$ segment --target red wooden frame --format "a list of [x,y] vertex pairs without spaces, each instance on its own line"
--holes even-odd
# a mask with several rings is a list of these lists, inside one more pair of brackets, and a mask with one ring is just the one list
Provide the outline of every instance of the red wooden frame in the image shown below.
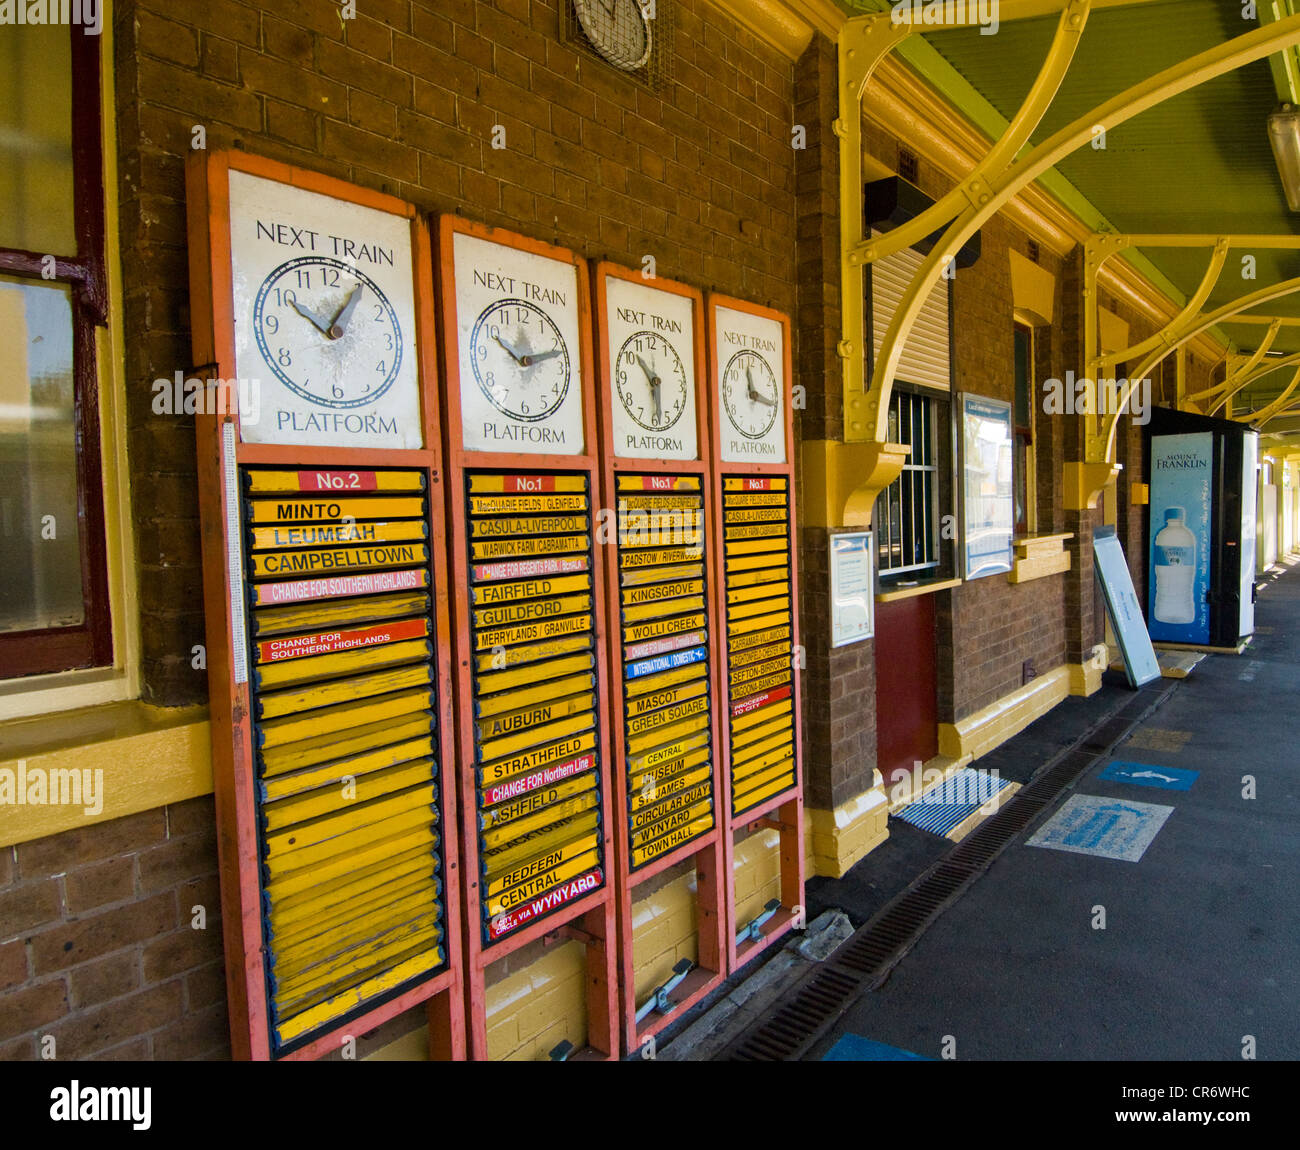
[[[587,472],[593,499],[599,489],[589,284],[585,261],[568,250],[453,216],[442,216],[438,228],[445,416],[443,426],[449,477],[446,492],[452,551],[451,570],[457,592],[469,587],[466,502],[463,495],[466,469]],[[577,272],[584,450],[582,455],[517,454],[465,450],[463,444],[454,237],[459,233],[574,265]],[[487,967],[528,943],[573,938],[587,945],[588,1044],[573,1060],[616,1058],[618,1054],[616,945],[610,783],[608,674],[598,675],[596,704],[604,885],[492,944],[483,943],[479,864],[471,663],[473,648],[469,595],[457,593],[454,606],[457,718],[462,813],[465,971],[470,1058],[487,1058],[485,1006]],[[593,542],[593,630],[598,663],[605,646],[605,611],[602,549]]]
[[[792,407],[792,358],[790,320],[785,314],[765,307],[711,292],[707,298],[709,363],[708,384],[715,401],[711,424],[715,476],[712,495],[715,552],[723,563],[725,554],[723,515],[722,479],[733,476],[779,476],[787,478],[790,537],[789,548],[792,650],[800,649],[798,594],[797,518]],[[727,938],[730,971],[735,972],[802,921],[804,893],[804,846],[800,676],[797,670],[791,675],[795,785],[734,817],[732,811],[730,723],[720,721],[724,807],[724,856]],[[722,414],[716,409],[721,400],[717,318],[718,306],[771,320],[781,325],[783,336],[785,439],[785,464],[723,462],[721,456]],[[733,863],[737,830],[760,827],[775,828],[780,834],[781,906],[761,929],[761,937],[737,946],[736,935],[743,925],[736,922]],[[714,597],[714,623],[719,636],[720,685],[727,689],[729,657],[725,593]],[[727,707],[730,690],[726,690],[721,701]]]
[[[424,470],[428,478],[432,612],[438,647],[434,667],[437,698],[438,788],[441,804],[446,970],[368,1009],[362,1008],[311,1041],[282,1056],[282,1060],[312,1060],[336,1048],[341,1032],[364,1034],[420,1002],[427,1002],[432,1058],[463,1059],[465,1043],[461,965],[457,796],[451,768],[453,759],[448,590],[444,551],[436,544],[445,534],[439,490],[443,480],[437,429],[440,425],[430,232],[411,204],[322,175],[240,152],[194,152],[187,168],[193,356],[219,379],[236,377],[230,228],[229,171],[237,170],[410,219],[425,449],[398,451],[239,444],[237,463],[273,463],[291,467],[400,466]],[[236,1058],[265,1060],[271,1057],[263,950],[250,684],[234,682],[232,596],[243,591],[230,585],[226,565],[228,538],[222,458],[223,427],[233,424],[238,444],[238,414],[198,416],[197,432],[211,728],[232,1050]]]
[[[719,712],[721,708],[719,646],[714,626],[707,664],[711,698],[710,718],[714,828],[633,872],[629,833],[624,708],[623,652],[621,643],[619,565],[613,557],[606,563],[608,616],[606,664],[610,682],[614,788],[616,809],[622,1016],[625,1051],[634,1053],[645,1038],[665,1028],[722,982],[726,975],[723,838],[723,791],[721,785]],[[658,278],[647,283],[641,273],[604,261],[593,268],[600,389],[600,439],[603,458],[603,506],[617,508],[616,484],[619,474],[657,473],[699,475],[706,521],[713,516],[710,493],[713,483],[710,395],[705,348],[705,319],[702,293],[690,286]],[[693,461],[623,458],[615,455],[612,418],[615,388],[607,336],[607,281],[612,278],[638,283],[692,301],[698,459]],[[634,976],[633,906],[636,887],[689,859],[696,866],[698,963],[673,993],[674,1011],[637,1024]],[[720,594],[716,545],[710,532],[706,571],[709,615]],[[617,554],[617,543],[614,539],[604,545],[611,557]]]

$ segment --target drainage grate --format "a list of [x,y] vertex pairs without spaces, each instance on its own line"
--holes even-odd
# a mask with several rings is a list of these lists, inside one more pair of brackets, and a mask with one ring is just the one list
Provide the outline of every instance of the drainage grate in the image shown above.
[[826,1033],[864,991],[877,989],[928,928],[993,862],[1012,841],[1102,756],[1108,753],[1138,723],[1166,699],[1176,681],[1167,690],[1141,693],[1116,715],[1103,720],[1074,745],[1047,762],[1024,788],[909,886],[801,980],[771,1016],[739,1035],[717,1058],[732,1061],[797,1061]]

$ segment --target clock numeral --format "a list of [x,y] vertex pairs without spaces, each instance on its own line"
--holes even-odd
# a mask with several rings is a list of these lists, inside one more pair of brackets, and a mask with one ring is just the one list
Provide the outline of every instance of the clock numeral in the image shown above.
[[344,396],[344,390],[339,384],[331,384],[331,392],[334,399],[342,399]]
[[381,360],[376,369],[376,373],[382,375],[387,375],[387,370],[385,361]]
[[291,306],[296,300],[296,293],[291,289],[283,289],[276,287],[274,291],[277,306]]
[[280,365],[284,367],[288,367],[292,365],[292,357],[291,350],[287,347],[282,346],[278,350],[277,358]]
[[297,286],[311,289],[311,271],[303,269],[297,269],[296,274]]
[[393,336],[391,332],[385,332],[386,350],[392,350],[394,345],[393,342]]
[[321,271],[324,279],[324,286],[329,287],[335,287],[339,286],[341,277],[339,269],[326,268]]
[[384,310],[381,305],[375,304],[375,316],[373,322],[380,323],[384,322],[383,318],[384,314]]
[[272,334],[278,333],[279,324],[278,317],[272,314],[267,313],[264,317],[264,325],[268,331]]

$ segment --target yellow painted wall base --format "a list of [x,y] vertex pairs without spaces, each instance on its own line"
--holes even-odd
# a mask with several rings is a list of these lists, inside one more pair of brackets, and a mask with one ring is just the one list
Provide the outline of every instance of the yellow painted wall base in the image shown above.
[[698,943],[696,909],[697,883],[695,871],[691,869],[633,904],[633,957],[635,997],[638,1006],[671,977],[673,966],[683,958],[695,962],[698,958]]
[[1039,676],[1029,683],[980,711],[953,724],[941,723],[939,727],[939,748],[941,754],[954,758],[967,757],[976,759],[997,747],[1057,705],[1070,693],[1070,673],[1067,667],[1061,666]]
[[805,841],[807,845],[807,873],[840,878],[856,863],[888,838],[888,804],[880,771],[874,771],[872,789],[832,810],[805,809]]
[[429,1030],[427,1026],[421,1026],[365,1056],[364,1061],[429,1061]]
[[1088,697],[1100,689],[1102,682],[1102,674],[1108,662],[1108,652],[1105,645],[1094,646],[1091,658],[1081,664],[1068,664],[1069,680],[1069,694]]
[[490,1060],[535,1061],[545,1060],[551,1050],[566,1038],[580,1049],[587,1043],[587,1024],[584,947],[574,940],[547,951],[525,969],[515,972],[487,988],[485,1004],[488,1056]]
[[733,857],[733,879],[737,930],[741,929],[759,915],[768,901],[780,897],[780,872],[779,833],[772,829],[764,829],[751,834],[737,843]]

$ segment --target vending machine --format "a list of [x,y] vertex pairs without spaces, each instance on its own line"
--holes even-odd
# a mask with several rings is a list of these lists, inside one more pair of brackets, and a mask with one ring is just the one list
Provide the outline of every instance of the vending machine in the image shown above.
[[1155,408],[1148,429],[1147,475],[1150,491],[1148,561],[1148,628],[1153,641],[1203,647],[1234,648],[1253,632],[1258,433],[1236,421]]

